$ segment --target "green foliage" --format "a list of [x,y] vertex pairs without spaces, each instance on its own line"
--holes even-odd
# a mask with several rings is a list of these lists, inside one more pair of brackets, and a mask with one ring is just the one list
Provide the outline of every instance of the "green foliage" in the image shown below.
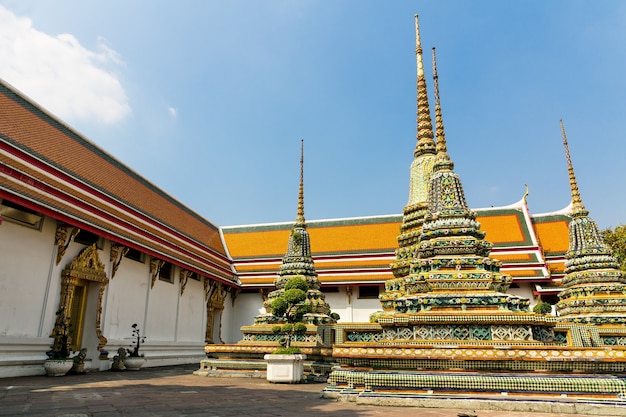
[[622,271],[626,272],[626,225],[622,225],[615,227],[612,231],[611,229],[607,229],[601,232],[603,236],[605,243],[612,249],[613,253],[617,260],[619,264]]
[[294,324],[293,325],[292,330],[294,334],[303,334],[305,333],[307,329],[305,324],[301,322],[299,322]]
[[307,292],[309,288],[307,283],[305,279],[299,276],[295,276],[291,278],[290,278],[284,287],[285,291],[293,289],[299,289],[305,292],[306,293]]
[[306,292],[298,288],[291,288],[293,289],[289,289],[285,290],[283,297],[286,302],[290,304],[295,305],[306,300]]
[[289,306],[287,302],[283,297],[279,297],[279,298],[274,299],[271,304],[272,312],[275,316],[279,317],[283,317],[286,313]]
[[544,315],[549,313],[552,311],[552,307],[549,303],[541,301],[542,302],[537,303],[533,308],[533,312],[535,313]]
[[311,307],[306,304],[308,285],[303,277],[293,277],[285,284],[284,291],[280,296],[275,298],[271,304],[272,314],[281,320],[284,324],[273,326],[272,331],[276,334],[282,334],[285,336],[280,340],[280,344],[285,348],[290,348],[291,339],[294,335],[305,334],[307,329],[305,324],[302,321],[305,314],[311,311]]

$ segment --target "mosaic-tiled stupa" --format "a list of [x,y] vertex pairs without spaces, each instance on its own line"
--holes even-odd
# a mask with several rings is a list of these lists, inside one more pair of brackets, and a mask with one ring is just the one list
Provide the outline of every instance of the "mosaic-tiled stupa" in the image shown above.
[[380,297],[383,309],[386,314],[395,314],[394,302],[397,298],[426,291],[427,287],[417,279],[417,275],[413,263],[419,250],[419,244],[418,240],[421,233],[425,215],[428,210],[428,197],[429,183],[435,160],[435,145],[433,129],[427,92],[427,88],[423,63],[423,54],[420,37],[418,19],[416,14],[415,19],[416,42],[417,86],[417,122],[416,147],[414,151],[414,159],[410,167],[409,200],[403,211],[403,218],[396,253],[396,259],[390,266],[395,278],[385,282],[385,291]]
[[302,277],[307,283],[309,287],[306,303],[311,307],[311,312],[304,315],[304,321],[312,325],[333,323],[334,319],[330,317],[330,307],[325,300],[325,296],[320,290],[320,283],[315,269],[310,247],[310,240],[304,215],[303,148],[303,140],[301,146],[300,173],[297,213],[296,220],[289,236],[287,251],[278,272],[278,276],[275,281],[276,290],[271,292],[264,304],[267,313],[255,317],[255,324],[274,324],[279,323],[281,319],[273,315],[271,308],[272,301],[283,293],[285,284],[293,277]]
[[[387,405],[422,405],[440,395],[449,397],[462,396],[464,400],[454,404],[460,407],[488,408],[492,400],[468,406],[468,398],[483,399],[490,395],[525,398],[530,395],[563,399],[570,396],[592,402],[609,398],[617,405],[626,397],[626,382],[614,374],[626,374],[626,351],[623,347],[607,348],[598,337],[593,338],[595,326],[559,320],[551,315],[542,315],[530,311],[528,299],[507,293],[512,278],[500,272],[500,261],[490,257],[491,245],[481,230],[475,214],[466,204],[463,188],[448,152],[439,97],[437,71],[433,49],[433,74],[435,99],[436,153],[429,185],[421,231],[413,251],[402,252],[404,240],[399,238],[400,254],[392,265],[396,278],[381,297],[383,311],[372,316],[376,323],[340,323],[336,325],[336,343],[333,347],[333,357],[339,364],[330,375],[322,396],[364,403],[383,403]],[[532,405],[525,405],[525,410],[532,411]],[[418,106],[428,101],[418,99]]]
[[489,257],[491,243],[487,241],[474,212],[468,208],[459,176],[453,170],[454,165],[448,153],[439,97],[435,55],[433,49],[433,65],[435,100],[436,139],[436,157],[429,185],[428,208],[425,214],[417,250],[410,261],[410,273],[404,278],[406,288],[415,287],[423,291],[414,294],[409,291],[393,300],[394,314],[384,313],[377,318],[383,329],[383,340],[397,341],[402,340],[416,341],[441,342],[528,344],[538,343],[555,338],[551,328],[555,321],[529,311],[529,300],[506,293],[512,278],[500,272],[501,261]]
[[301,277],[307,282],[308,287],[306,303],[311,307],[310,312],[305,314],[303,318],[307,328],[306,333],[292,336],[291,346],[300,348],[302,353],[307,355],[305,371],[316,374],[324,374],[329,372],[332,352],[332,325],[336,321],[331,315],[330,307],[325,300],[325,296],[320,290],[320,284],[311,254],[310,239],[304,215],[304,144],[302,140],[301,147],[299,188],[296,220],[289,235],[287,249],[275,281],[276,289],[269,293],[263,304],[266,311],[255,317],[254,324],[240,327],[244,337],[236,344],[207,344],[204,349],[209,359],[201,361],[201,369],[195,374],[211,376],[237,376],[258,377],[266,368],[266,363],[263,359],[264,354],[271,353],[277,348],[283,335],[272,330],[275,326],[282,323],[281,318],[272,314],[271,304],[274,299],[284,293],[285,284],[293,277]]
[[560,321],[600,325],[599,329],[603,329],[602,344],[613,345],[626,345],[626,301],[626,279],[619,269],[619,265],[610,248],[604,241],[595,221],[591,218],[581,199],[571,159],[563,122],[561,120],[561,128],[567,163],[572,197],[572,219],[569,225],[569,249],[566,255],[565,271],[566,275],[562,282],[564,289],[559,295],[560,300],[556,306]]

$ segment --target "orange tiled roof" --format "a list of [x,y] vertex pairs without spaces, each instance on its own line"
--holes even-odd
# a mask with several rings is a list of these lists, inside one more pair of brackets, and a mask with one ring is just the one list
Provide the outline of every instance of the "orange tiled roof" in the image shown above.
[[534,226],[539,240],[546,253],[557,254],[564,254],[568,249],[569,244],[568,233],[569,218],[564,215],[559,216],[551,216],[534,218]]
[[0,168],[5,175],[0,186],[0,196],[26,205],[67,223],[103,234],[110,239],[180,265],[203,275],[227,282],[234,280],[230,260],[226,253],[218,228],[175,200],[33,103],[16,90],[0,80],[0,145],[1,149]]
[[[308,229],[311,239],[311,249],[319,278],[324,286],[339,283],[353,283],[382,282],[393,277],[389,265],[394,259],[402,219],[401,215],[331,220],[308,221]],[[552,253],[539,246],[531,218],[524,203],[512,206],[477,210],[477,219],[481,224],[481,230],[486,231],[486,239],[495,244],[491,256],[503,261],[503,272],[511,275],[517,280],[529,280],[542,281],[549,280],[555,264],[550,269],[545,257],[554,257]],[[226,243],[243,286],[272,286],[286,249],[292,223],[275,223],[262,225],[223,227],[223,232]],[[551,238],[556,242],[567,243],[567,231]]]
[[529,238],[527,230],[522,226],[521,213],[518,212],[503,214],[498,213],[492,214],[488,212],[483,212],[478,219],[481,225],[481,230],[487,231],[488,235],[487,239],[495,245],[503,245],[507,246],[522,245],[528,243]]
[[538,240],[544,251],[547,264],[550,273],[553,278],[559,280],[564,277],[565,272],[565,254],[569,247],[569,239],[568,228],[570,217],[566,214],[570,211],[569,207],[558,212],[538,215],[533,217],[533,225],[537,235]]

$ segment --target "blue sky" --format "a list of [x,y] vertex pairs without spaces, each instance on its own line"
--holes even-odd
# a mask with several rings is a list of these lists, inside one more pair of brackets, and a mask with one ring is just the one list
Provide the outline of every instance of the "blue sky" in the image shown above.
[[300,138],[305,140],[305,212],[307,220],[393,214],[400,213],[408,198],[408,172],[415,143],[415,40],[413,15],[418,12],[432,108],[431,47],[436,46],[441,98],[449,152],[462,179],[468,204],[473,208],[508,205],[520,200],[528,183],[528,206],[533,214],[561,210],[571,201],[559,123],[563,117],[583,201],[602,229],[626,223],[626,195],[624,153],[626,145],[626,1],[433,1],[313,0],[153,1],[0,0],[0,76],[147,179],[209,220],[221,226],[295,220]]

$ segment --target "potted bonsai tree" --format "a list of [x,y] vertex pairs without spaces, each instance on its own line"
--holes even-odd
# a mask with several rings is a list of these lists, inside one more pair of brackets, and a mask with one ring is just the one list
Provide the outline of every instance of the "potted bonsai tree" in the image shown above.
[[132,337],[133,341],[130,348],[126,349],[127,355],[123,358],[123,362],[125,369],[132,370],[139,370],[143,365],[145,361],[143,353],[140,353],[140,348],[141,344],[145,341],[145,336],[142,336],[139,328],[136,322],[132,326]]
[[56,313],[57,318],[55,322],[54,335],[54,341],[50,351],[46,352],[47,358],[44,362],[43,366],[48,376],[63,376],[71,369],[74,363],[72,358],[70,358],[71,351],[69,347],[70,318],[66,317],[64,309],[60,308]]
[[294,337],[306,333],[307,327],[302,321],[304,314],[310,312],[310,306],[305,304],[308,285],[302,277],[295,276],[286,283],[282,294],[274,299],[271,304],[272,314],[279,319],[279,323],[272,329],[275,334],[281,335],[279,342],[280,346],[271,354],[263,356],[267,362],[267,380],[271,382],[285,382],[292,383],[299,382],[303,375],[305,355],[301,354],[299,348],[290,346]]

